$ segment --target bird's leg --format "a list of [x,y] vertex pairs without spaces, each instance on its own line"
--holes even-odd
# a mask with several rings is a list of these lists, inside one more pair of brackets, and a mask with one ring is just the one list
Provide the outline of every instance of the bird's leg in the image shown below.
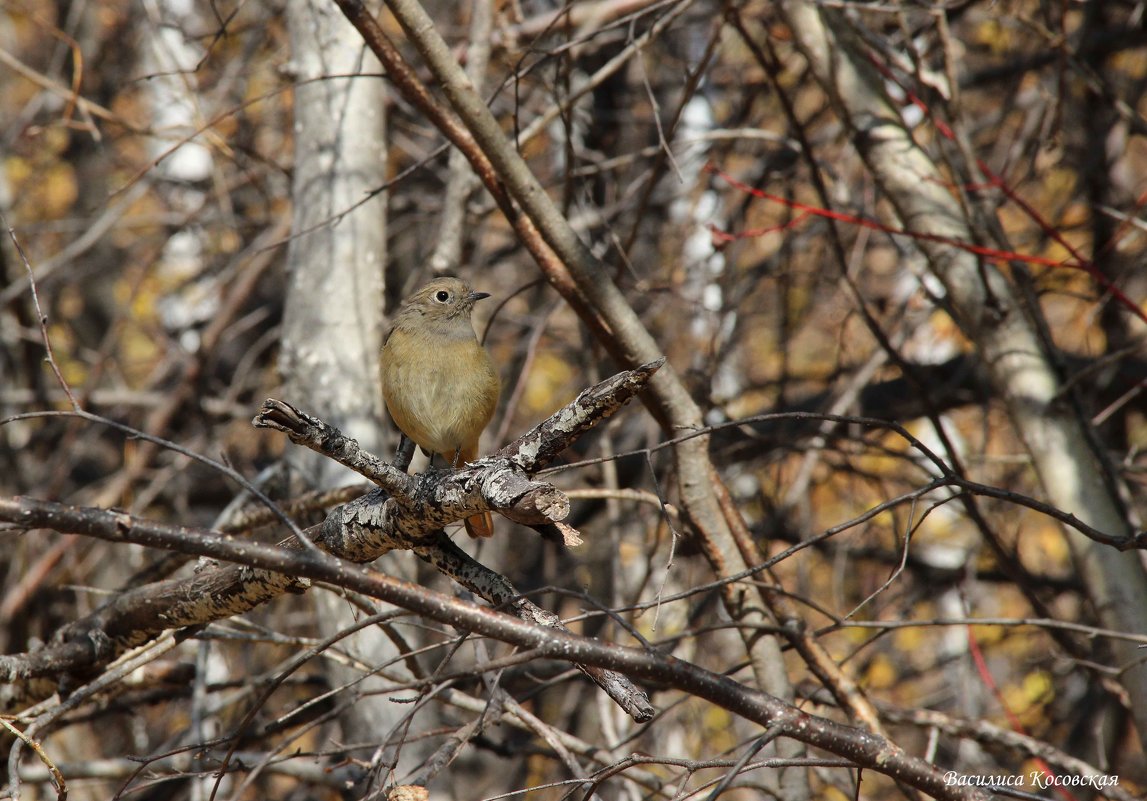
[[461,449],[460,445],[456,450],[452,462],[452,468],[457,469],[460,459]]
[[400,438],[398,446],[392,465],[404,473],[407,472],[413,458],[414,453],[415,443],[404,434],[400,433]]

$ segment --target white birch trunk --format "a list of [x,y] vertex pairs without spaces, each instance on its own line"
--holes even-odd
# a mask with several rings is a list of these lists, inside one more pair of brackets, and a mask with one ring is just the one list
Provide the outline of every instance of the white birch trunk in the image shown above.
[[[379,66],[334,4],[303,0],[289,0],[288,13],[295,87],[295,156],[292,239],[288,252],[289,287],[283,326],[281,365],[285,399],[341,428],[377,454],[382,444],[382,406],[378,361],[381,347],[386,239],[385,195],[367,196],[385,183],[385,92]],[[379,743],[403,712],[383,696],[365,694],[341,714],[342,739],[347,742]],[[343,467],[296,447],[288,452],[292,470],[311,486],[329,488],[352,478]],[[394,646],[375,628],[368,628],[339,643],[360,665],[384,665],[396,657]],[[328,592],[313,592],[319,629],[324,637],[348,626],[355,619],[349,602]],[[342,686],[362,679],[362,671],[328,661],[331,685]],[[378,681],[372,677],[346,691],[369,693]]]

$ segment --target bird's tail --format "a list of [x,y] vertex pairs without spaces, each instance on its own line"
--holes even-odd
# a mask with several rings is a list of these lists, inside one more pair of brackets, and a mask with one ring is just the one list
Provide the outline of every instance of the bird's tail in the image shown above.
[[[490,511],[469,517],[463,521],[468,534],[475,539],[492,537],[493,533],[493,521]],[[466,446],[460,447],[456,453],[445,453],[441,454],[448,463],[455,467],[469,463],[477,459],[477,441]]]
[[493,532],[492,525],[493,525],[492,516],[488,511],[483,513],[466,518],[464,523],[467,533],[473,538],[488,538],[492,536]]

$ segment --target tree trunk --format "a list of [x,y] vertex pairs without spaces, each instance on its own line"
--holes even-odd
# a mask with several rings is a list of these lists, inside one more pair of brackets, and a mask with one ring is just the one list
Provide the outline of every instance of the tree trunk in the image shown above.
[[[1108,470],[1087,422],[1077,411],[1056,372],[1040,329],[1040,313],[994,265],[934,237],[957,242],[976,242],[959,201],[948,188],[948,180],[928,154],[915,143],[897,111],[882,90],[880,79],[849,35],[848,21],[833,11],[790,0],[780,5],[798,46],[817,79],[852,132],[852,139],[877,183],[895,207],[905,229],[933,238],[917,240],[932,270],[944,285],[952,314],[982,356],[995,393],[1003,400],[1015,430],[1027,449],[1049,502],[1097,529],[1115,535],[1133,533],[1118,494],[1117,478]],[[1101,627],[1128,633],[1147,634],[1147,582],[1138,551],[1118,552],[1068,528],[1064,530]],[[1116,639],[1111,646],[1116,668],[1132,665],[1118,675],[1128,694],[1141,740],[1147,737],[1147,669],[1134,643]]]
[[[375,453],[381,453],[383,416],[378,364],[383,326],[383,295],[386,254],[385,177],[385,93],[379,66],[335,7],[306,0],[291,0],[288,9],[295,88],[295,153],[292,238],[288,252],[289,285],[283,326],[281,366],[284,398],[333,422]],[[345,708],[340,720],[345,742],[377,742],[401,714],[382,696],[367,694]],[[288,458],[292,474],[313,488],[329,488],[355,478],[350,472],[304,449],[292,449]],[[396,656],[394,647],[374,626],[339,643],[360,664],[381,666]],[[345,628],[353,621],[351,604],[330,592],[312,593],[323,637]],[[362,671],[330,663],[330,679],[334,687],[362,679]],[[357,686],[360,693],[370,693],[370,679]]]

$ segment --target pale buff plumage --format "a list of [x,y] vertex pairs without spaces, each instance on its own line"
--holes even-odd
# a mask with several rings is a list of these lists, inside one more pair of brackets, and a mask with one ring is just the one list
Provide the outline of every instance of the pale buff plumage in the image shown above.
[[[397,427],[426,453],[439,453],[449,464],[471,462],[477,457],[479,438],[495,411],[500,391],[499,377],[486,351],[477,340],[471,321],[472,305],[489,294],[473,291],[465,281],[446,277],[432,280],[404,301],[384,342],[382,353],[382,391],[387,408]],[[489,537],[492,533],[492,519],[489,512],[466,519],[465,526],[472,537]]]

